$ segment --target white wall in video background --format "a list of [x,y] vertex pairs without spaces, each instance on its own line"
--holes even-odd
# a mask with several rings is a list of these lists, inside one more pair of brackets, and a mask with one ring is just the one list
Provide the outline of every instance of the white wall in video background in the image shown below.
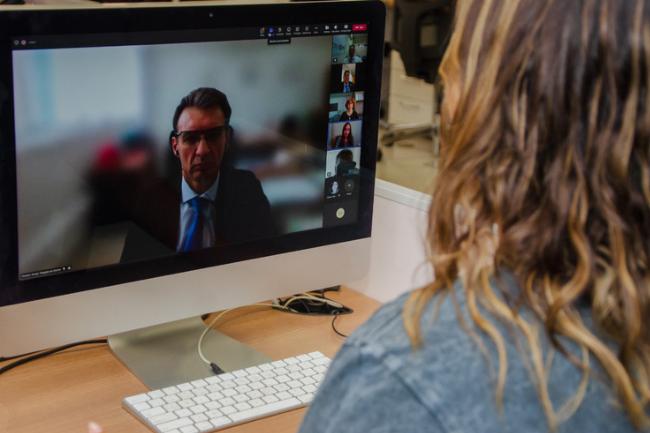
[[[328,121],[324,103],[327,99],[330,69],[331,37],[294,38],[291,44],[268,46],[265,40],[89,48],[16,51],[13,56],[17,161],[19,241],[21,266],[47,268],[69,260],[83,239],[91,198],[87,183],[88,173],[107,143],[118,143],[134,131],[152,137],[161,167],[169,156],[168,139],[174,111],[181,98],[197,87],[215,87],[227,95],[233,110],[231,122],[243,144],[280,143],[292,152],[266,157],[255,169],[274,175],[258,176],[272,205],[291,205],[296,196],[290,189],[299,190],[301,203],[321,200],[323,188],[322,170],[313,174],[282,169],[291,165],[296,152],[314,152],[304,143],[283,135],[282,125],[306,125],[316,117]],[[286,231],[313,228],[321,223],[318,215],[307,214],[293,220],[287,215]]]

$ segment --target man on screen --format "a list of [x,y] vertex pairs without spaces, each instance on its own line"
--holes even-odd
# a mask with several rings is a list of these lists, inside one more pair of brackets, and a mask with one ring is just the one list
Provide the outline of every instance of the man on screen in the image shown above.
[[341,84],[342,87],[341,90],[344,93],[354,92],[355,88],[354,84],[351,80],[351,74],[349,70],[345,70],[343,73],[343,80]]
[[174,114],[170,143],[173,154],[178,158],[182,175],[180,205],[180,217],[178,228],[176,250],[182,252],[206,248],[223,243],[237,242],[270,236],[273,233],[270,206],[259,181],[252,172],[233,168],[224,162],[224,156],[232,138],[232,129],[229,125],[231,109],[225,94],[215,88],[198,88],[183,97]]

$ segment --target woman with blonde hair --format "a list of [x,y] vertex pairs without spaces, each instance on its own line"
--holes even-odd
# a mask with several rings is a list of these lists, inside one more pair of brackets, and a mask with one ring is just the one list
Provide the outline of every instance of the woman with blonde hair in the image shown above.
[[579,432],[628,432],[648,430],[650,398],[650,0],[457,0],[453,33],[440,72],[445,91],[442,113],[442,154],[430,212],[429,250],[436,281],[385,306],[344,343],[303,422],[302,432]]

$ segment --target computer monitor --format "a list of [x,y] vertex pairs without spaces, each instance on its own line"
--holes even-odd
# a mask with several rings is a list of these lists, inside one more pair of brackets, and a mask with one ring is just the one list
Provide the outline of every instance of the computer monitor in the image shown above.
[[98,336],[118,333],[357,279],[367,271],[371,228],[384,19],[384,7],[378,0],[328,3],[267,3],[261,4],[195,3],[55,9],[17,8],[0,13],[0,345],[5,356]]

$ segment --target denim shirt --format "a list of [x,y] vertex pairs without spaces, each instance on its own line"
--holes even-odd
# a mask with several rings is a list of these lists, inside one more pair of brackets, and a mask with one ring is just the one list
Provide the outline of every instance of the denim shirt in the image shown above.
[[[548,432],[549,428],[535,387],[520,353],[527,344],[524,338],[513,339],[511,329],[491,321],[501,332],[506,342],[508,368],[502,412],[497,408],[495,396],[498,359],[494,346],[488,338],[481,338],[488,353],[487,359],[473,339],[459,325],[452,300],[447,296],[441,304],[437,319],[433,322],[435,301],[429,305],[422,317],[423,347],[413,350],[403,325],[402,312],[407,294],[383,307],[347,340],[332,363],[303,421],[300,433],[366,433],[399,432],[494,433],[501,432],[524,433]],[[585,433],[636,432],[623,410],[619,408],[606,379],[592,375],[583,402],[571,418],[559,426],[557,432]],[[556,412],[577,391],[581,376],[579,370],[556,352],[549,377],[548,390]],[[455,291],[461,310],[465,312],[463,292],[457,286]],[[465,323],[472,327],[473,322],[465,315]],[[574,345],[568,350],[580,354]],[[543,344],[546,353],[549,346],[546,340]],[[591,359],[595,372],[599,369]],[[535,320],[530,314],[526,320]]]

